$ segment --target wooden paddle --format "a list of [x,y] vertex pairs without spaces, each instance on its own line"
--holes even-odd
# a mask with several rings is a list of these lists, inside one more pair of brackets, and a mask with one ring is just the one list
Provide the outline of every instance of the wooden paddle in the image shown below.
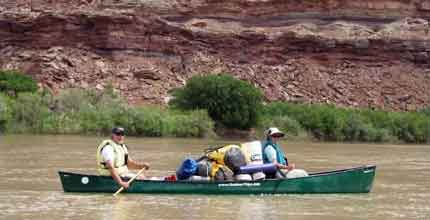
[[[140,175],[146,170],[146,168],[142,168],[136,175],[127,182],[129,184],[131,183]],[[113,195],[115,197],[121,192],[124,190],[124,187],[122,187],[116,191]]]

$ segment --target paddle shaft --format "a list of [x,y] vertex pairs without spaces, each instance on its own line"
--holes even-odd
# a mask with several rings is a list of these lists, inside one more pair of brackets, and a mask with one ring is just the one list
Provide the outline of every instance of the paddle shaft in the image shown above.
[[[136,175],[127,182],[129,184],[133,182],[139,175],[141,175],[146,168],[142,168]],[[124,190],[124,187],[122,187],[116,191],[113,195],[113,196],[117,196],[118,194]]]

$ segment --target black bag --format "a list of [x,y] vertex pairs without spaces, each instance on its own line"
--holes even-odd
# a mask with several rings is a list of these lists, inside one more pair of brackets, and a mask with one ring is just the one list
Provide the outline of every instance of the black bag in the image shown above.
[[233,174],[238,174],[240,171],[240,167],[246,165],[246,160],[245,156],[239,147],[232,147],[225,153],[224,160],[225,165],[229,168],[235,173]]
[[211,163],[209,161],[205,160],[201,161],[197,164],[197,174],[198,176],[207,177],[210,175],[211,171]]

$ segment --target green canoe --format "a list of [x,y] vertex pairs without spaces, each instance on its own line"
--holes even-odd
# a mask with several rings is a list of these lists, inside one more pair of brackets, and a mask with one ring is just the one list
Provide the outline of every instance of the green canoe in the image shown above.
[[[271,194],[310,193],[368,193],[371,189],[375,174],[376,166],[370,165],[347,169],[308,174],[310,176],[291,179],[273,179],[254,181],[225,181],[221,182],[213,181],[170,181],[148,180],[136,180],[132,184],[124,193],[157,193],[180,194]],[[113,179],[107,176],[89,175],[60,171],[59,173],[62,185],[65,192],[96,192],[113,193],[120,188]]]

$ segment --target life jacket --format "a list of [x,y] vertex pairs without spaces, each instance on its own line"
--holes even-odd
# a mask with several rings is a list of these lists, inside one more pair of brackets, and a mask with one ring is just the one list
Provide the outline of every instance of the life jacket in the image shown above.
[[285,154],[282,150],[278,144],[275,144],[270,141],[266,141],[263,146],[262,150],[263,158],[264,163],[270,163],[270,162],[267,157],[267,156],[264,152],[266,148],[266,147],[271,146],[275,149],[276,153],[276,158],[278,163],[285,165],[288,165],[288,162],[286,156],[285,158]]
[[99,175],[110,175],[110,172],[103,159],[102,152],[103,148],[108,145],[112,146],[114,153],[114,158],[113,165],[116,170],[120,176],[125,175],[128,173],[127,163],[128,159],[128,152],[127,148],[125,144],[118,144],[111,140],[105,140],[98,146],[96,155],[97,159],[97,166]]

